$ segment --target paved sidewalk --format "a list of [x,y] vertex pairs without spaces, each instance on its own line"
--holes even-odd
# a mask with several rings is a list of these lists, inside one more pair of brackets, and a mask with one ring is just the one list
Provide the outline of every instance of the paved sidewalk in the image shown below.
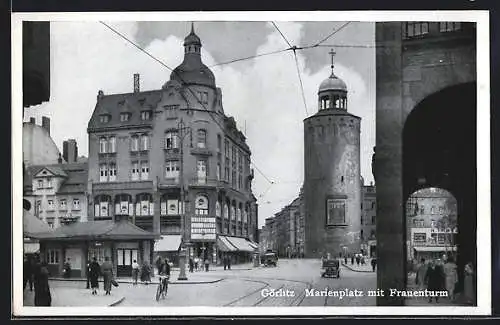
[[[51,281],[50,286],[52,301],[51,307],[70,307],[107,306],[113,306],[118,304],[123,301],[125,288],[113,288],[110,295],[104,295],[104,291],[102,289],[102,285],[100,285],[101,290],[99,290],[98,295],[92,295],[90,289],[86,289],[85,286],[69,287],[64,287],[53,285],[53,281]],[[24,306],[34,306],[34,292],[27,289],[24,292],[23,302]]]

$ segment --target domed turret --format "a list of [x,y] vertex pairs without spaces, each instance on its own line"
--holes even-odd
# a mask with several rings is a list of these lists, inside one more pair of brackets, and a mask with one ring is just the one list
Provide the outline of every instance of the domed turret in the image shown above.
[[344,81],[336,76],[333,71],[334,66],[333,63],[333,56],[336,54],[333,50],[328,53],[332,55],[332,61],[331,68],[332,70],[331,75],[320,84],[318,92],[318,97],[319,101],[318,105],[320,110],[330,109],[334,109],[347,110],[347,87]]
[[194,26],[192,23],[190,34],[186,36],[184,43],[185,53],[183,62],[171,73],[170,80],[175,80],[182,84],[193,84],[211,87],[211,88],[215,88],[215,77],[211,70],[201,61],[201,48],[202,46],[200,38],[194,33]]

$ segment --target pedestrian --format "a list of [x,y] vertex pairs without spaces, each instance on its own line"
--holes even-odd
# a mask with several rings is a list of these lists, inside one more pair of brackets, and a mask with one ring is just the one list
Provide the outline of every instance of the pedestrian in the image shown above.
[[361,256],[360,261],[361,261],[361,265],[365,265],[365,260],[364,256]]
[[23,291],[26,287],[26,284],[29,283],[30,291],[33,291],[33,273],[34,267],[33,258],[26,256],[25,256],[23,268]]
[[[444,273],[440,264],[440,260],[435,261],[431,261],[426,273],[427,289],[429,291],[440,291],[444,289]],[[436,293],[435,298],[436,303],[438,303],[439,296]],[[429,302],[432,302],[432,297],[433,296],[429,297]]]
[[63,265],[63,270],[64,278],[70,278],[71,276],[71,268],[70,259],[69,257]]
[[86,267],[86,289],[90,289],[90,262],[87,262]]
[[111,292],[112,285],[111,281],[113,280],[113,266],[111,262],[110,263],[109,258],[107,255],[105,258],[105,262],[102,264],[101,268],[103,276],[104,283],[103,286],[105,291],[105,295],[110,295],[110,290]]
[[161,256],[158,256],[155,262],[156,270],[157,268],[157,272],[158,274],[163,263],[162,258]]
[[375,272],[376,268],[377,260],[376,258],[372,258],[371,261],[372,271]]
[[189,260],[189,272],[192,273],[193,271],[194,266],[194,262],[192,257],[190,257]]
[[356,254],[356,262],[359,267],[360,262],[360,258],[359,254]]
[[475,281],[475,275],[474,266],[472,262],[470,262],[465,265],[464,270],[464,286],[463,293],[465,301],[468,305],[474,305],[475,301],[475,291],[474,287]]
[[133,285],[137,285],[138,279],[140,268],[140,267],[136,260],[133,260],[132,266],[133,284]]
[[35,287],[34,304],[36,306],[51,306],[51,295],[48,278],[49,276],[48,266],[46,262],[41,262],[37,258],[36,264],[34,268],[34,289]]
[[351,254],[351,265],[355,264],[354,263],[354,259],[355,261],[354,255]]
[[144,284],[148,285],[151,281],[151,275],[150,277],[151,270],[150,266],[148,262],[149,261],[144,261],[141,268],[141,282]]
[[101,274],[101,269],[96,257],[95,258],[94,256],[92,261],[89,265],[89,269],[88,273],[90,281],[90,285],[92,290],[92,295],[97,295],[97,291],[99,287],[98,281],[99,277]]
[[209,261],[208,257],[206,257],[204,262],[205,266],[205,271],[208,272],[209,270]]
[[197,255],[194,259],[194,267],[196,271],[199,271],[199,258]]
[[229,254],[227,257],[227,266],[229,271],[231,268],[231,261],[232,263],[231,258],[231,257]]
[[449,256],[451,257],[448,257],[446,262],[443,267],[444,272],[445,276],[445,287],[448,292],[448,296],[450,300],[454,300],[455,298],[455,288],[458,281],[457,266],[454,262],[453,257]]
[[416,272],[415,283],[419,289],[424,289],[426,284],[426,275],[428,268],[426,264],[425,258],[421,258],[420,264],[417,267]]
[[222,258],[224,269],[225,271],[227,268],[227,255],[224,254]]
[[348,261],[348,260],[347,256],[344,256],[344,264],[347,265]]

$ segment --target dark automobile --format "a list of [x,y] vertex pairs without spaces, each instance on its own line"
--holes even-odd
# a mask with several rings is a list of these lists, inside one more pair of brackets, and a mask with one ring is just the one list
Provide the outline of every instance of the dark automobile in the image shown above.
[[278,258],[277,259],[277,254],[273,252],[266,252],[262,257],[262,264],[264,264],[264,266],[277,266],[277,262]]
[[340,276],[340,263],[338,260],[334,259],[324,259],[322,263],[321,277],[332,277],[339,278]]

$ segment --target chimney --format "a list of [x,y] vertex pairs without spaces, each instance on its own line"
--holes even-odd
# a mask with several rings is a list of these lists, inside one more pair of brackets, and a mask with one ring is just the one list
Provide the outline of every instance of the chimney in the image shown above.
[[136,93],[140,92],[140,75],[137,73],[135,73],[134,76],[134,93]]
[[76,163],[78,158],[78,151],[77,144],[75,139],[67,139],[69,140],[63,142],[63,156],[64,160],[68,163]]
[[30,117],[30,123],[32,124],[36,124],[36,118],[34,117]]
[[42,119],[42,126],[48,133],[50,136],[50,118],[49,118],[45,116],[43,116]]

